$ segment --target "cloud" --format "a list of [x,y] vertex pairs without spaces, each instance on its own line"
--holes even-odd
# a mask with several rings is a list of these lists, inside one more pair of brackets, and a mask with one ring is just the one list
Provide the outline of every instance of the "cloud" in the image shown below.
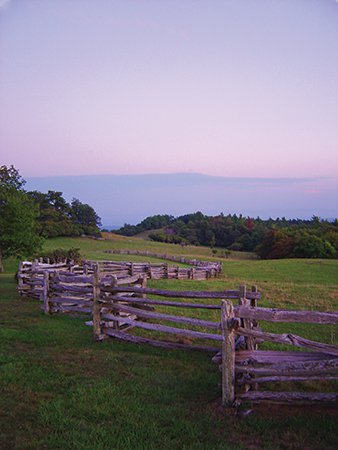
[[12,0],[0,0],[0,11],[3,10],[7,9]]

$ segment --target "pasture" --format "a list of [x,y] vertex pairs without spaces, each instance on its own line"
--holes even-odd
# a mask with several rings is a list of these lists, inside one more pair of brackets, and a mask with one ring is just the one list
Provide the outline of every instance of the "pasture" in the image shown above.
[[[220,375],[209,354],[136,345],[110,340],[99,343],[93,341],[91,328],[83,326],[83,320],[75,317],[57,315],[50,317],[44,316],[36,300],[22,299],[17,295],[14,275],[18,261],[5,261],[5,273],[0,275],[1,326],[0,353],[0,382],[1,388],[0,409],[1,426],[0,449],[70,448],[83,449],[196,449],[269,448],[274,449],[337,448],[336,429],[337,411],[334,407],[268,406],[254,407],[254,414],[233,416],[220,407]],[[238,284],[257,285],[262,294],[261,306],[277,307],[286,309],[337,310],[338,296],[337,288],[338,262],[331,260],[296,260],[256,261],[251,255],[233,254],[229,259],[223,259],[223,272],[220,278],[206,281],[182,280],[164,280],[150,281],[149,286],[187,290],[217,290],[238,288]],[[109,242],[86,239],[57,238],[46,241],[45,249],[79,247],[86,258],[143,261],[145,257],[105,254],[104,250],[114,248],[147,250],[217,261],[208,248],[175,246],[150,242],[141,239],[110,235]],[[334,326],[270,324],[267,330],[276,332],[289,331],[302,336],[328,343],[338,344]],[[337,390],[333,383],[321,386],[322,390]],[[308,383],[308,389],[318,389],[314,384]],[[149,261],[159,261],[148,257]]]

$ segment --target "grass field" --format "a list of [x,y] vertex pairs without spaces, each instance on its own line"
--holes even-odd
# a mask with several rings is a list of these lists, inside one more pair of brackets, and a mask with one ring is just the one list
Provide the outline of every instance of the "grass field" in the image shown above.
[[[244,417],[227,414],[220,406],[220,375],[209,354],[195,352],[167,350],[145,346],[137,346],[111,340],[100,343],[93,342],[91,329],[84,326],[82,319],[57,315],[50,317],[43,315],[38,302],[30,299],[23,300],[18,297],[14,278],[17,262],[9,259],[5,264],[5,273],[0,275],[0,387],[0,449],[238,449],[335,449],[338,444],[336,436],[337,410],[332,407],[260,406],[254,408],[254,413]],[[153,286],[181,289],[216,290],[237,287],[240,283],[257,284],[262,294],[261,305],[297,309],[337,310],[338,261],[300,260],[260,261],[233,254],[231,258],[223,260],[223,274],[221,278],[202,282],[169,280],[151,281]],[[45,249],[79,247],[86,258],[143,261],[145,257],[105,254],[103,250],[111,248],[137,249],[178,254],[212,260],[210,248],[170,246],[137,239],[111,236],[111,241],[97,241],[89,239],[53,239],[46,242]],[[282,332],[291,331],[306,337],[337,344],[337,337],[334,327],[278,324],[262,324],[262,328]],[[319,385],[322,390],[338,390],[336,385]],[[317,385],[311,383],[307,388],[312,391],[318,389]]]

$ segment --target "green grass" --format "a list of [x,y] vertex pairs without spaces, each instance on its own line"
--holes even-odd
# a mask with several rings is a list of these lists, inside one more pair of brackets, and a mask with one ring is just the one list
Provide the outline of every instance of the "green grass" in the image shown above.
[[[111,340],[100,343],[93,342],[91,328],[84,326],[82,319],[58,315],[48,317],[43,314],[37,301],[17,297],[14,276],[17,264],[14,259],[5,261],[6,274],[0,274],[0,424],[0,449],[7,449],[222,449],[270,449],[337,448],[336,431],[337,410],[327,407],[304,408],[293,406],[255,407],[254,414],[244,417],[228,415],[220,406],[219,370],[211,361],[211,355],[194,352],[169,350],[128,344]],[[295,309],[337,310],[337,261],[284,260],[280,261],[234,260],[223,260],[223,276],[219,279],[200,282],[194,281],[161,280],[150,282],[155,287],[178,289],[214,290],[236,288],[240,283],[257,284],[262,294],[261,305]],[[84,239],[54,239],[46,242],[46,248],[67,247],[80,247],[85,257],[96,259],[117,259],[117,255],[108,255],[102,252],[108,248],[137,248],[181,254],[181,247],[135,240],[118,237],[114,243]],[[262,324],[264,328],[279,332],[289,331],[324,342],[336,342],[335,328],[315,325]],[[210,249],[185,248],[186,255],[209,259]],[[321,385],[322,390],[332,390],[332,385]],[[128,257],[128,260],[145,260],[141,257]],[[309,384],[308,389],[316,390],[319,386]],[[213,313],[203,313],[204,318],[213,317]]]
[[[110,233],[102,233],[108,239],[102,240],[97,240],[89,238],[59,238],[48,239],[44,244],[44,250],[50,250],[57,248],[63,248],[67,249],[73,247],[80,247],[88,259],[114,259],[119,255],[110,255],[104,252],[104,250],[114,249],[129,250],[146,250],[157,253],[166,253],[169,255],[180,255],[189,256],[192,258],[197,257],[203,260],[226,261],[226,259],[213,255],[210,248],[206,247],[189,245],[183,248],[179,245],[160,243],[146,240],[134,237],[134,238],[122,236]],[[245,252],[231,252],[231,259],[255,259],[255,255]],[[136,259],[131,255],[121,255],[123,259],[132,260],[140,260],[144,261],[144,257],[139,257],[135,256]],[[219,255],[222,250],[217,248]]]

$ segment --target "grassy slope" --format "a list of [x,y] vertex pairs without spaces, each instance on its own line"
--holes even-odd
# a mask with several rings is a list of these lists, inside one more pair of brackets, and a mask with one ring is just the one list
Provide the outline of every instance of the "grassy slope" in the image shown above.
[[[244,418],[228,416],[219,407],[219,372],[210,361],[210,355],[181,351],[168,351],[144,346],[140,347],[111,340],[100,344],[93,342],[90,328],[84,326],[81,319],[59,316],[47,317],[42,314],[36,301],[22,300],[16,295],[13,275],[16,265],[16,261],[7,261],[5,274],[0,275],[0,323],[0,390],[0,448],[102,449],[121,448],[161,449],[200,448],[336,448],[335,435],[336,415],[330,408],[257,408],[255,414]],[[328,310],[337,309],[337,261],[250,261],[224,260],[224,273],[221,279],[207,282],[163,280],[152,283],[157,286],[181,289],[221,289],[235,287],[240,283],[257,284],[263,295],[261,304],[279,307]],[[86,239],[58,239],[47,241],[46,248],[80,246],[86,257],[100,259],[118,259],[118,255],[108,255],[102,252],[107,248],[135,248],[198,256],[210,259],[210,249],[170,246],[116,236],[113,242],[97,241]],[[332,343],[336,341],[333,327],[303,326],[298,324],[293,332]],[[144,258],[128,256],[128,260],[144,260]],[[278,330],[282,325],[269,326]],[[322,387],[327,390],[332,389],[332,385]]]

